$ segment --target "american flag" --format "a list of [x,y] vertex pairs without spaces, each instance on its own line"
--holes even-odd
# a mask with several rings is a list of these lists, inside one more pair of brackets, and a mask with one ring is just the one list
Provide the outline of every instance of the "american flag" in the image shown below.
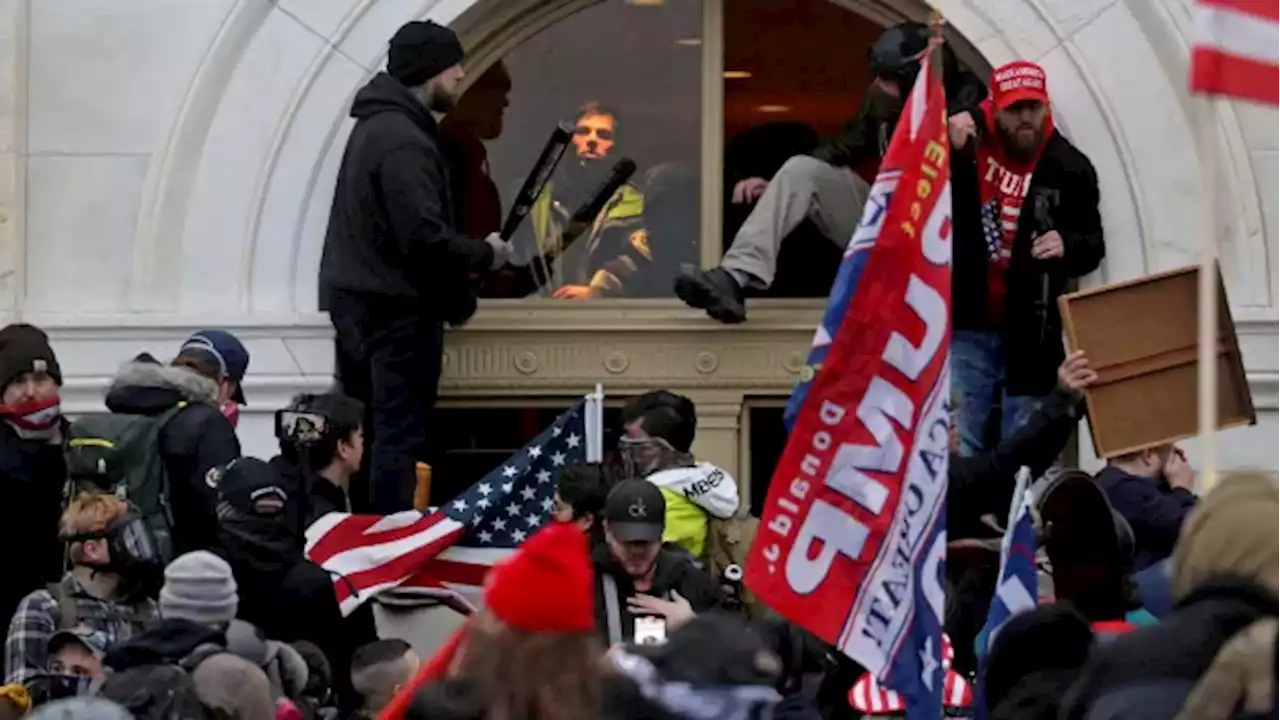
[[1224,96],[1274,105],[1280,100],[1280,13],[1276,0],[1199,0],[1196,5],[1195,28],[1190,76],[1190,88],[1193,93]]
[[[907,703],[902,696],[880,684],[872,673],[864,673],[849,691],[847,699],[851,707],[867,716],[897,715],[906,711]],[[944,687],[942,695],[944,707],[960,710],[970,708],[973,704],[973,693],[969,683],[958,673],[950,668],[954,658],[954,650],[950,638],[944,633],[942,637],[942,660],[945,671]]]
[[601,394],[597,391],[564,413],[540,435],[452,501],[425,514],[413,510],[385,516],[331,513],[315,521],[307,530],[306,556],[335,576],[335,590],[344,615],[352,613],[363,601],[389,588],[408,587],[439,596],[468,598],[478,591],[489,568],[509,554],[552,517],[557,470],[571,464],[598,461],[601,455]]

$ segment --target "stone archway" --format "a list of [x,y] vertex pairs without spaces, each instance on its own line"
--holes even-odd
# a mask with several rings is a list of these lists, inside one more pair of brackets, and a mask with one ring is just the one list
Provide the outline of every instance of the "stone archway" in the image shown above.
[[[386,38],[408,18],[430,18],[459,28],[483,65],[546,25],[589,4],[590,0],[284,0],[272,3],[238,0],[221,24],[169,126],[167,139],[151,164],[139,214],[129,308],[135,313],[165,314],[174,325],[217,321],[287,345],[305,340],[310,351],[326,346],[327,324],[314,310],[314,276],[337,162],[349,124],[345,116],[353,92],[383,60]],[[1275,112],[1225,105],[1218,114],[1218,140],[1225,157],[1218,177],[1207,183],[1193,149],[1185,82],[1190,0],[935,0],[967,60],[997,64],[1018,57],[1033,58],[1047,67],[1059,123],[1092,158],[1102,179],[1109,250],[1101,275],[1111,281],[1184,264],[1193,260],[1203,187],[1216,187],[1231,219],[1222,255],[1257,404],[1268,412],[1268,436],[1273,438],[1276,400],[1275,228],[1276,167]],[[923,0],[830,0],[883,22],[927,16]],[[298,378],[324,375],[317,363],[288,348],[277,375],[281,394]],[[691,320],[673,309],[656,307],[644,320],[661,327],[692,329]],[[601,327],[603,313],[585,312],[583,326]]]
[[[590,3],[585,0],[555,2],[468,0],[404,1],[360,0],[335,13],[335,3],[283,3],[272,12],[259,3],[242,3],[215,42],[174,125],[142,209],[136,254],[135,304],[142,310],[157,303],[194,312],[204,309],[211,261],[237,278],[237,308],[248,315],[307,313],[312,307],[310,284],[336,160],[346,130],[345,109],[359,81],[382,62],[386,35],[409,17],[429,17],[459,27],[484,64],[535,31]],[[1018,56],[1036,59],[1048,69],[1059,123],[1094,160],[1104,187],[1103,207],[1110,243],[1103,275],[1118,280],[1191,262],[1203,183],[1192,140],[1185,86],[1187,4],[1105,0],[945,0],[937,3],[963,45],[995,65]],[[1227,160],[1215,184],[1233,219],[1223,251],[1224,270],[1244,320],[1273,304],[1263,204],[1249,154],[1260,143],[1231,106],[1219,113],[1219,142]],[[925,15],[927,7],[917,0],[833,0],[883,22]],[[212,258],[198,248],[220,246],[233,260]],[[223,292],[216,303],[225,312],[228,299]],[[284,43],[293,47],[287,58],[279,53]]]

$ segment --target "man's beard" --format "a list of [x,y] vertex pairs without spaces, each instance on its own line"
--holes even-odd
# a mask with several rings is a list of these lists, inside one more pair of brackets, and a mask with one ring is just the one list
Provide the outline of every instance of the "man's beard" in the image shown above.
[[428,108],[435,113],[446,114],[453,110],[456,106],[457,102],[457,98],[447,91],[443,89],[438,85],[431,85],[430,90]]
[[1015,159],[1024,162],[1032,160],[1037,154],[1043,143],[1044,133],[1043,128],[1034,128],[1030,140],[1023,141],[1018,133],[1027,126],[1020,126],[1010,133],[1002,124],[996,123],[996,129],[999,140],[1006,154]]

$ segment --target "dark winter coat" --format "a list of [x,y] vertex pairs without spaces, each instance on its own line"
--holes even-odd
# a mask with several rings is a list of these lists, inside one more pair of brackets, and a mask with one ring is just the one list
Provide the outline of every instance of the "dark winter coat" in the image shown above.
[[175,556],[199,549],[211,550],[218,546],[215,515],[216,494],[206,479],[207,471],[241,457],[240,447],[234,428],[217,406],[218,390],[214,382],[186,368],[162,365],[144,358],[125,364],[111,384],[104,403],[111,412],[151,416],[160,415],[181,402],[188,404],[169,420],[160,433],[159,446],[171,488],[171,506],[174,518],[172,533]]
[[1101,470],[1095,478],[1113,508],[1128,522],[1134,533],[1134,572],[1141,571],[1169,557],[1179,536],[1183,522],[1199,500],[1187,489],[1171,487],[1163,478],[1133,476],[1110,464]]
[[[994,450],[972,457],[951,453],[948,466],[947,527],[949,540],[998,538],[999,534],[982,522],[983,515],[991,515],[1001,524],[1005,523],[1011,504],[1018,470],[1025,465],[1035,478],[1041,476],[1060,454],[1080,420],[1083,407],[1078,393],[1059,387],[1044,398],[1037,409],[1013,435],[1003,440]],[[977,667],[972,642],[984,624],[999,568],[997,553],[953,553],[946,567],[950,583],[946,627],[956,650],[955,667],[967,671]]]
[[[1004,328],[1007,392],[1012,395],[1039,396],[1051,391],[1055,383],[1056,370],[1064,358],[1061,320],[1056,299],[1067,290],[1069,282],[1098,268],[1105,254],[1097,175],[1089,159],[1059,132],[1052,132],[1033,173],[1029,190],[1023,204],[1006,277]],[[981,186],[975,151],[978,137],[951,157],[954,230],[952,308],[954,327],[960,330],[992,330],[988,310],[988,252],[981,216]],[[1061,258],[1040,261],[1030,256],[1033,238],[1055,229],[1063,238],[1064,252]],[[973,109],[980,132],[985,123]]]
[[426,108],[405,86],[385,73],[380,73],[356,94],[350,114],[358,120],[348,139],[337,180],[321,262],[319,280],[321,309],[329,309],[334,293],[373,297],[414,306],[431,319],[456,323],[464,321],[475,311],[475,296],[469,274],[490,267],[494,253],[486,243],[457,233],[448,159],[442,149],[438,125]]
[[62,543],[57,536],[67,472],[63,444],[21,438],[9,424],[0,420],[0,495],[7,511],[0,525],[0,547],[7,548],[4,579],[0,584],[0,617],[7,624],[22,599],[29,593],[59,579],[63,571]]
[[[1122,718],[1138,720],[1170,720],[1176,716],[1194,687],[1210,667],[1222,646],[1234,635],[1256,621],[1277,616],[1277,598],[1272,592],[1252,584],[1227,577],[1201,585],[1176,604],[1172,613],[1156,626],[1141,628],[1098,647],[1091,656],[1082,675],[1064,699],[1062,719],[1071,720]],[[1274,666],[1269,677],[1275,677]]]
[[244,518],[234,522],[225,519],[220,528],[221,542],[220,553],[231,567],[236,580],[239,599],[237,617],[259,628],[267,639],[288,643],[303,640],[311,642],[325,653],[333,672],[335,692],[345,700],[353,700],[350,682],[350,659],[357,646],[340,611],[331,578],[326,571],[304,558],[298,538],[274,518]]
[[[836,167],[849,167],[869,182],[874,179],[886,145],[893,131],[897,118],[879,119],[870,117],[869,106],[864,106],[857,116],[846,123],[840,132],[820,144],[812,153],[813,157]],[[976,106],[987,96],[987,85],[971,72],[948,73],[946,85],[947,101],[949,112],[956,112]]]
[[[695,613],[705,612],[716,605],[718,598],[708,573],[686,554],[662,547],[657,558],[652,588],[644,593],[667,599],[673,590],[687,600]],[[609,643],[608,614],[602,575],[609,574],[616,584],[619,597],[620,628],[623,642],[630,642],[634,635],[634,615],[627,610],[626,598],[637,594],[629,577],[612,556],[607,543],[599,541],[593,549],[592,558],[595,569],[595,604],[596,626],[603,642]]]
[[1057,459],[1082,417],[1082,397],[1070,389],[1058,388],[1044,398],[1037,409],[1015,433],[1004,440],[992,451],[969,457],[951,454],[948,467],[947,526],[949,539],[992,537],[992,531],[980,522],[982,515],[991,514],[1003,525],[1011,504],[1017,471],[1025,465],[1030,469],[1033,478],[1039,477]]

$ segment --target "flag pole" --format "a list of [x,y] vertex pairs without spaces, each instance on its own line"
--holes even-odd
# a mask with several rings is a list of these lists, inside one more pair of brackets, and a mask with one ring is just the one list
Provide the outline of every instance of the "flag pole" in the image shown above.
[[603,388],[602,384],[597,383],[594,391],[588,397],[585,409],[587,415],[584,419],[588,436],[585,457],[586,462],[591,463],[603,462],[603,439],[604,435],[603,418]]
[[1217,482],[1216,436],[1218,415],[1218,314],[1219,307],[1217,262],[1218,206],[1217,195],[1218,155],[1216,143],[1216,98],[1210,94],[1195,98],[1197,119],[1196,126],[1197,142],[1204,171],[1206,190],[1204,197],[1198,282],[1198,426],[1202,461],[1198,484],[1201,494],[1210,491]]

